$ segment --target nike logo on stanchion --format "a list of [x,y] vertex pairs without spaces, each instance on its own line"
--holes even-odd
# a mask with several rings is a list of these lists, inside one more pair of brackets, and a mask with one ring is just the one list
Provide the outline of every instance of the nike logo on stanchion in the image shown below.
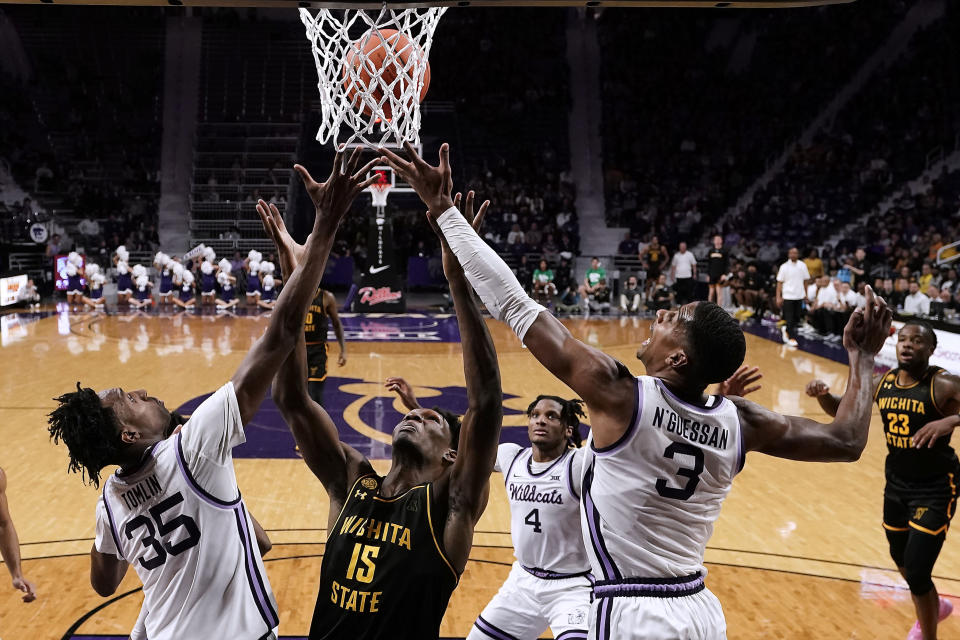
[[379,267],[376,267],[370,266],[369,270],[370,274],[376,274],[385,270],[389,268],[391,266],[389,265],[383,265]]

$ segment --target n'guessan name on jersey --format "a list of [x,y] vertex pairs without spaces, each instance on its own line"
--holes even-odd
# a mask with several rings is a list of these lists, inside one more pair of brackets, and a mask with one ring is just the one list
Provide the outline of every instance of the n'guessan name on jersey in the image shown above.
[[654,410],[654,414],[652,422],[653,426],[664,431],[676,434],[690,442],[713,448],[726,449],[729,442],[729,431],[724,427],[699,422],[679,415],[668,407],[656,406]]

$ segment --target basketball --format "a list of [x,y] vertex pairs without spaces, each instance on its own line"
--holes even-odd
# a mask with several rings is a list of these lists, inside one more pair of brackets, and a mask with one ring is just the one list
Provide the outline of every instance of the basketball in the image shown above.
[[[397,101],[401,99],[403,78],[398,79],[398,75],[412,72],[415,64],[423,54],[423,50],[395,29],[383,29],[378,31],[379,35],[369,34],[353,42],[344,60],[343,78],[350,102],[354,107],[362,99],[358,95],[358,88],[371,95],[379,103],[383,98],[383,86],[390,86]],[[419,96],[419,102],[424,99],[429,88],[431,72],[427,61]],[[391,103],[387,100],[383,105],[384,114],[388,120],[393,116]],[[372,111],[368,105],[364,103],[363,110],[364,115],[370,115]],[[410,60],[411,54],[415,56],[414,61]]]

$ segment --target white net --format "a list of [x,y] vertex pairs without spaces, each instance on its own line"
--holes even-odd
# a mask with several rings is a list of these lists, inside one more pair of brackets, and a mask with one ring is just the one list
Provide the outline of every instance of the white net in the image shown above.
[[305,8],[299,11],[311,44],[318,73],[322,113],[322,122],[316,138],[323,143],[332,142],[339,147],[359,142],[374,146],[390,143],[398,145],[405,141],[418,145],[421,119],[420,101],[429,82],[428,58],[435,29],[446,8],[389,9],[385,7],[378,12],[355,9],[319,9],[315,15]]

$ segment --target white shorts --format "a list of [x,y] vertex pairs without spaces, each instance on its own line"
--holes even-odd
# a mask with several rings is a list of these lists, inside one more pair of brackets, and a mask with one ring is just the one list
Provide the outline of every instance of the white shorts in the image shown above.
[[692,595],[673,597],[655,597],[647,596],[598,598],[591,605],[589,640],[726,640],[726,623],[720,603],[714,594],[706,589]]
[[586,640],[592,583],[587,576],[555,579],[536,578],[514,561],[510,574],[497,593],[480,615],[468,635],[466,640],[536,640],[549,626],[555,638],[562,640]]

